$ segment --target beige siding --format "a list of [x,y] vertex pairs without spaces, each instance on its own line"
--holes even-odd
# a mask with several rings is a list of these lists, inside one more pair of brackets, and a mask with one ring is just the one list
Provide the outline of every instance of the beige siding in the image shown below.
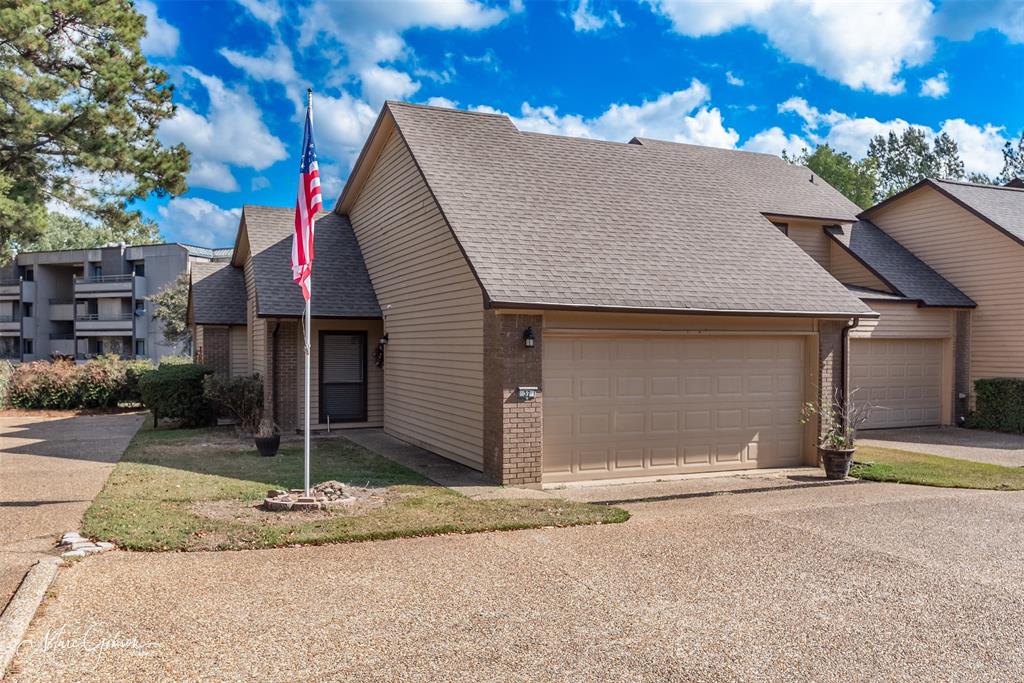
[[193,361],[197,361],[199,352],[203,349],[204,337],[204,325],[195,325],[193,334],[194,338],[193,343]]
[[830,244],[831,240],[825,233],[821,222],[782,218],[772,218],[773,222],[788,224],[788,236],[824,268],[828,270],[830,266]]
[[[383,323],[379,320],[320,320],[314,319],[312,323],[311,368],[311,418],[313,422],[313,429],[326,429],[327,425],[319,423],[319,339],[321,331],[366,331],[367,338],[367,421],[358,423],[332,423],[331,429],[376,426],[382,426],[384,421],[384,390],[383,371],[374,363],[373,356],[377,343],[383,333]],[[296,404],[299,408],[301,421],[301,408],[304,403],[304,390],[301,381],[297,383],[297,393]],[[301,377],[302,352],[301,348],[298,356],[300,365],[299,372]]]
[[834,241],[830,245],[830,273],[842,283],[886,292],[892,291],[885,283],[872,273]]
[[936,308],[923,308],[911,303],[893,303],[867,302],[872,309],[881,314],[879,319],[861,319],[857,327],[851,330],[850,338],[950,338],[953,333],[954,313],[952,309]]
[[385,312],[386,330],[389,335],[384,385],[385,399],[384,426],[389,433],[450,458],[478,468],[482,467],[483,431],[483,300],[481,291],[402,139],[393,132],[349,214],[381,307]]
[[229,328],[230,357],[230,376],[235,377],[245,376],[249,374],[249,364],[247,326],[236,325]]
[[872,220],[895,239],[973,299],[978,305],[972,314],[972,346],[971,371],[972,379],[1000,376],[1024,376],[1024,335],[1019,334],[1024,327],[1024,247],[931,188],[924,188],[882,209],[872,216]]
[[609,330],[684,331],[700,332],[704,331],[778,333],[811,333],[815,331],[815,320],[807,318],[732,316],[665,315],[661,314],[615,314],[551,310],[544,312],[544,332],[563,330]]
[[266,375],[265,355],[266,345],[266,320],[256,316],[257,307],[253,266],[251,258],[247,256],[244,267],[244,273],[247,295],[248,364],[247,374],[255,374]]

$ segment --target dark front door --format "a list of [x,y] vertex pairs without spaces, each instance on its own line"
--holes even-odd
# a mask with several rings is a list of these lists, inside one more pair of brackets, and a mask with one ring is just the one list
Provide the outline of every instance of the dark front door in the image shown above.
[[366,420],[367,385],[366,381],[367,361],[366,347],[367,337],[365,332],[321,332],[319,342],[319,411],[320,423],[353,421],[361,422]]

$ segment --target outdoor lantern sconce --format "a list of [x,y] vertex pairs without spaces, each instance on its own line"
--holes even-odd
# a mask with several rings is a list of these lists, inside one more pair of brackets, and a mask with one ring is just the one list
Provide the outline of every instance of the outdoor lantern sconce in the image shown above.
[[379,343],[386,346],[388,343],[388,334],[386,333],[380,338]]
[[525,347],[529,348],[533,348],[535,345],[535,337],[533,332],[532,327],[527,327],[523,334],[523,339]]

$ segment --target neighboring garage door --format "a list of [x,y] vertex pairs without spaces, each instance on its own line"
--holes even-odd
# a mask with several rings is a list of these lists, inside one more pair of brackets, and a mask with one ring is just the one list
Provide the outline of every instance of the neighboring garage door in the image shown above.
[[942,340],[899,340],[853,339],[851,343],[850,376],[854,402],[859,404],[870,403],[874,408],[869,421],[860,427],[864,429],[935,425],[941,423],[941,384]]
[[765,337],[599,336],[568,336],[544,334],[543,439],[544,480],[548,482],[799,465],[803,427],[799,421],[802,399],[804,343],[802,337]]

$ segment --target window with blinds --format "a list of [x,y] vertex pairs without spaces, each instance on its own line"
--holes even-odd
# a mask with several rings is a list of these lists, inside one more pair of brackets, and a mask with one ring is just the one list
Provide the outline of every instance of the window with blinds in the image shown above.
[[325,332],[320,335],[319,371],[320,422],[366,421],[366,332]]

